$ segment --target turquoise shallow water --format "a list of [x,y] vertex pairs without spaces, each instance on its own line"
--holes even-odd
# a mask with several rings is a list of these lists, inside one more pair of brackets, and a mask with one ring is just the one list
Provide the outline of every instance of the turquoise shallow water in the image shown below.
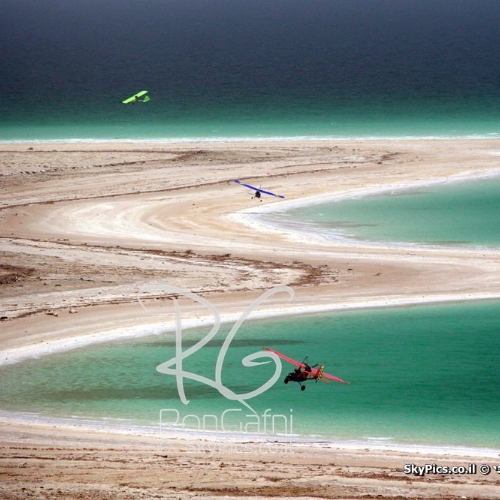
[[[498,387],[500,346],[500,302],[482,302],[345,312],[244,323],[229,348],[222,370],[222,384],[239,394],[253,391],[269,379],[274,371],[274,364],[248,368],[241,365],[242,358],[256,351],[264,344],[299,360],[307,355],[311,363],[325,363],[325,370],[349,381],[351,385],[312,383],[302,392],[297,384],[283,384],[284,375],[294,367],[285,363],[279,381],[264,393],[247,401],[258,414],[284,415],[275,422],[275,431],[289,433],[291,424],[294,433],[331,439],[365,441],[381,440],[385,442],[480,447],[499,447],[498,427],[500,411],[500,391]],[[174,356],[175,344],[171,335],[163,334],[153,337],[115,342],[47,356],[0,368],[0,409],[98,420],[111,419],[157,426],[160,409],[178,410],[181,419],[187,415],[215,415],[219,420],[226,409],[225,430],[237,430],[249,422],[253,423],[247,430],[256,431],[255,421],[244,417],[251,412],[235,401],[229,401],[215,389],[196,381],[185,381],[185,391],[190,405],[182,405],[174,377],[157,372],[156,367]],[[216,359],[229,328],[225,328],[205,347],[184,361],[184,369],[213,379]],[[184,349],[207,334],[205,330],[186,333]],[[188,427],[199,426],[194,417],[185,421]],[[164,422],[175,423],[171,412]],[[213,419],[207,421],[207,427],[216,425]],[[260,417],[261,433],[265,421]]]
[[282,224],[295,231],[306,231],[321,234],[327,238],[380,242],[467,246],[483,246],[498,247],[500,243],[500,178],[492,178],[485,180],[443,184],[404,191],[397,191],[307,206],[269,215],[264,218],[274,223]]
[[[103,102],[94,110],[95,103],[87,104],[88,96],[81,96],[79,101],[71,100],[65,103],[51,104],[48,109],[37,103],[28,114],[10,110],[11,118],[0,123],[0,141],[101,140],[201,140],[286,138],[333,138],[464,137],[500,137],[500,123],[494,105],[467,101],[456,105],[444,97],[442,102],[425,101],[407,102],[376,100],[361,103],[355,96],[339,102],[334,97],[316,102],[314,98],[293,99],[279,96],[267,103],[257,98],[237,102],[211,101],[209,95],[203,102],[189,101],[182,105],[158,91],[151,91],[151,101],[143,105],[125,106],[120,101],[121,95],[107,95],[108,102]],[[84,101],[84,109],[79,109]]]

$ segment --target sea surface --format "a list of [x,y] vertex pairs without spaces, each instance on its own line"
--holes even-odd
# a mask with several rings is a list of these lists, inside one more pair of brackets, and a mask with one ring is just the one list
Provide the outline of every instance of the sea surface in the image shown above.
[[[189,140],[261,138],[500,137],[500,54],[497,49],[500,23],[500,3],[496,0],[309,0],[305,2],[285,0],[89,0],[82,2],[65,2],[58,0],[1,0],[0,7],[0,141],[59,140]],[[149,90],[150,102],[124,105],[122,101],[140,90]]]
[[[175,376],[158,372],[156,367],[176,356],[174,333],[112,342],[41,357],[13,365],[0,367],[0,409],[16,412],[23,411],[42,416],[58,416],[154,426],[158,429],[161,409],[164,426],[236,432],[295,435],[346,442],[499,448],[500,378],[500,302],[468,303],[338,312],[289,318],[259,320],[243,323],[228,348],[222,363],[221,384],[239,396],[255,391],[271,378],[275,369],[274,362],[252,367],[243,366],[242,358],[257,352],[265,345],[301,361],[308,355],[308,364],[324,363],[326,372],[342,378],[351,384],[309,382],[303,392],[297,383],[283,384],[284,376],[295,367],[284,361],[279,380],[267,390],[245,400],[256,413],[203,381],[184,379],[184,392],[189,404],[182,404]],[[183,360],[183,371],[215,380],[216,362],[231,325],[225,325],[208,344]],[[210,326],[183,332],[182,350],[186,350],[208,334]]]

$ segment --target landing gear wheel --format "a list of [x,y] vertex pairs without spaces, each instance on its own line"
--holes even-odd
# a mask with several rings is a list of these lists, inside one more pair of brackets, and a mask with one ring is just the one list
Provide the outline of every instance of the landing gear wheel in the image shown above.
[[289,381],[288,378],[285,378],[284,381],[285,384],[288,384]]
[[301,390],[304,391],[306,388],[306,386],[301,386]]

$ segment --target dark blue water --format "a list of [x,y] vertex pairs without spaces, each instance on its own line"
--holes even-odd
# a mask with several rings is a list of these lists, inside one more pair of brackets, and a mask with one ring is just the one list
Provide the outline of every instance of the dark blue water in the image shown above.
[[[495,0],[313,0],[306,1],[270,0],[88,0],[79,3],[60,0],[2,0],[0,7],[0,140],[146,138],[164,139],[240,137],[304,137],[497,136],[500,131],[500,57],[497,47],[500,30],[500,3]],[[123,105],[121,101],[142,89],[150,90],[151,102],[141,105]]]

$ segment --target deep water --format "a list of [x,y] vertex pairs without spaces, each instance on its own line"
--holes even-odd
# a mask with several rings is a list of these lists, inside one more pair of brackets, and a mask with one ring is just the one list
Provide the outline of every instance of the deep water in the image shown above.
[[[157,140],[292,137],[499,137],[500,57],[497,48],[500,5],[496,0],[353,0],[293,2],[286,0],[148,0],[87,0],[83,2],[64,2],[57,0],[2,0],[0,7],[0,96],[0,141],[27,140],[54,140],[153,139]],[[121,101],[140,90],[149,90],[150,102],[124,106]]]

